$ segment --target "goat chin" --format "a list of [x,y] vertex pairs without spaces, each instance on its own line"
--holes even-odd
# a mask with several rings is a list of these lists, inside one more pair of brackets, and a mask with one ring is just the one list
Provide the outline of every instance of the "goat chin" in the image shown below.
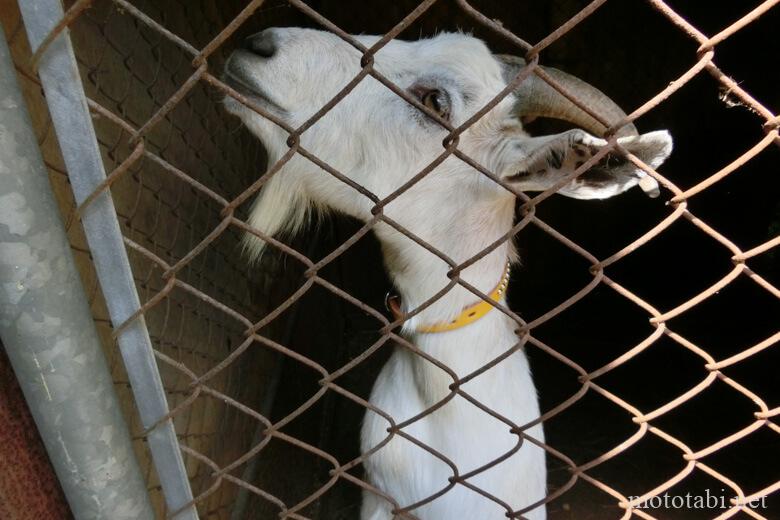
[[[461,390],[505,420],[490,415],[460,395],[456,395],[439,408],[400,430],[432,450],[427,450],[398,434],[365,461],[367,476],[370,483],[391,497],[401,507],[412,505],[447,488],[456,468],[459,476],[502,459],[498,464],[467,479],[468,483],[506,503],[516,512],[544,499],[546,492],[545,454],[543,448],[510,432],[511,425],[521,426],[539,418],[539,407],[526,356],[521,348],[486,372],[462,385]],[[421,356],[399,346],[381,372],[370,395],[372,404],[388,414],[398,424],[421,413],[447,397],[451,392],[452,377]],[[510,320],[500,312],[492,311],[480,320],[465,327],[444,333],[414,335],[410,341],[427,354],[452,369],[458,377],[464,377],[510,350],[518,341]],[[486,520],[506,518],[506,507],[457,482],[451,489],[431,502],[409,511],[421,520],[464,519]],[[362,429],[362,452],[366,453],[382,443],[388,436],[389,423],[381,415],[368,411]],[[388,520],[393,518],[393,504],[367,490],[364,494],[361,520]],[[535,425],[522,433],[538,442],[544,441],[542,425]],[[530,520],[545,520],[546,514],[543,505],[522,515]]]

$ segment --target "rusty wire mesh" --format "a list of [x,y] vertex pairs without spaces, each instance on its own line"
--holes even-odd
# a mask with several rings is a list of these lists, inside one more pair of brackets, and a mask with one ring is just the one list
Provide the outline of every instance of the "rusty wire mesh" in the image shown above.
[[[460,271],[489,252],[485,251],[460,265],[383,214],[382,208],[434,169],[440,160],[453,155],[496,182],[503,181],[458,150],[458,137],[511,91],[510,87],[457,129],[443,122],[449,132],[439,158],[391,196],[381,200],[301,146],[300,136],[367,77],[372,77],[422,111],[428,110],[373,68],[373,56],[437,4],[446,3],[477,27],[493,33],[531,64],[513,83],[534,73],[562,91],[537,65],[541,54],[598,10],[606,0],[594,0],[538,42],[531,45],[464,0],[428,0],[421,2],[368,49],[306,2],[291,0],[284,6],[343,39],[362,53],[360,74],[298,129],[290,127],[220,81],[220,63],[228,41],[265,4],[260,0],[228,8],[208,20],[221,20],[218,32],[200,16],[211,4],[172,3],[175,9],[193,9],[193,17],[173,17],[154,2],[138,3],[80,0],[73,3],[56,33],[70,26],[76,48],[90,49],[90,41],[106,42],[96,52],[79,52],[109,176],[101,190],[112,190],[144,306],[140,312],[149,320],[176,427],[202,516],[225,518],[239,489],[263,503],[266,511],[281,518],[309,518],[314,504],[343,483],[374,492],[391,502],[400,518],[414,518],[414,510],[437,496],[412,504],[400,504],[363,480],[360,465],[370,453],[346,460],[288,433],[286,427],[333,393],[390,421],[389,436],[401,436],[442,458],[403,430],[410,422],[398,423],[341,382],[391,341],[437,365],[453,378],[452,394],[425,413],[430,413],[456,395],[472,400],[454,373],[395,332],[398,326],[458,283],[486,301],[490,300],[459,277]],[[532,226],[585,261],[591,278],[581,289],[527,322],[507,308],[498,308],[517,322],[520,338],[513,351],[524,347],[567,367],[578,388],[567,398],[545,409],[540,420],[546,424],[594,394],[618,408],[634,424],[634,431],[585,460],[548,441],[545,445],[524,436],[523,429],[505,419],[521,441],[538,443],[568,476],[552,488],[544,503],[559,504],[569,491],[584,484],[611,499],[617,517],[657,518],[638,505],[668,491],[695,474],[705,474],[735,496],[718,517],[770,518],[749,503],[780,490],[777,474],[763,487],[747,488],[709,463],[707,458],[759,432],[780,433],[776,418],[780,410],[752,390],[749,382],[726,375],[727,370],[772,348],[780,339],[779,331],[721,358],[668,324],[738,281],[749,281],[774,300],[780,299],[780,289],[749,265],[780,244],[779,236],[741,248],[690,209],[690,201],[737,172],[765,149],[780,145],[780,119],[717,66],[714,59],[717,47],[746,29],[779,2],[767,0],[711,35],[698,30],[665,1],[648,0],[648,4],[696,45],[689,68],[657,92],[606,133],[649,113],[694,79],[709,74],[728,94],[728,101],[748,108],[766,136],[730,163],[685,189],[629,155],[630,160],[658,180],[668,192],[668,213],[637,238],[608,255],[597,256],[542,219],[536,210],[555,190],[529,197],[519,192],[519,220],[505,240]],[[296,153],[373,200],[373,217],[317,261],[299,247],[250,228],[242,218],[246,202]],[[379,222],[389,225],[450,265],[450,282],[438,295],[397,321],[321,275]],[[686,222],[728,252],[733,267],[712,284],[663,310],[606,272],[679,222]],[[595,369],[588,369],[534,332],[597,290],[605,288],[642,310],[653,332]],[[379,333],[368,347],[335,370],[286,346],[279,322],[287,310],[318,287],[372,318]],[[641,407],[600,383],[612,372],[644,354],[663,339],[694,355],[707,374],[675,397],[652,407]],[[718,383],[752,402],[752,416],[742,416],[743,427],[697,448],[660,426],[666,415],[698,397]],[[280,499],[259,480],[245,481],[242,473],[250,461],[261,458],[271,442],[287,445],[324,461],[328,474],[302,497]],[[670,476],[633,494],[596,476],[598,468],[651,438],[675,450],[679,465]],[[235,134],[224,116],[212,116],[222,95],[231,96],[288,132],[289,151],[261,175],[262,152],[246,133]],[[260,407],[263,380],[271,377],[266,368],[280,359],[315,372],[320,387],[298,407],[273,420]],[[237,249],[237,236],[250,232],[284,253],[288,266],[264,265],[260,273],[245,266]],[[500,503],[445,460],[455,473],[447,487],[467,486]],[[267,286],[286,275],[277,298]],[[507,508],[507,517],[520,518],[537,503],[519,512]],[[253,300],[250,288],[259,286],[262,303]],[[201,424],[220,424],[218,431],[204,431]],[[114,30],[113,19],[123,19],[123,30]],[[200,25],[180,25],[181,20],[200,21]],[[150,49],[148,56],[134,54],[139,48]],[[214,350],[215,337],[226,343]],[[294,283],[303,270],[303,284]]]

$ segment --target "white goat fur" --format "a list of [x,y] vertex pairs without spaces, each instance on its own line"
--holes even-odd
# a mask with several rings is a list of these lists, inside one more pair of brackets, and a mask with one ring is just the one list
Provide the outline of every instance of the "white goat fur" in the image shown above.
[[[301,136],[301,146],[381,199],[393,192],[441,154],[445,130],[373,78],[368,77]],[[427,176],[384,208],[384,214],[458,263],[466,261],[506,234],[513,224],[515,196],[452,155]],[[293,127],[302,124],[359,73],[360,53],[333,34],[305,29],[272,29],[277,51],[268,59],[239,50],[226,65],[226,76],[258,96],[254,99]],[[452,124],[457,127],[505,87],[500,64],[481,41],[465,34],[444,34],[414,42],[392,41],[375,56],[375,68],[403,89],[420,85],[445,90],[450,98]],[[366,222],[371,216],[372,201],[297,154],[266,183],[251,212],[249,224],[268,234],[299,231],[310,209],[341,212]],[[479,299],[471,292],[457,285],[431,306],[405,323],[402,331],[411,342],[464,378],[517,344],[516,323],[495,309],[473,324],[446,333],[417,334],[417,326],[450,320]],[[454,462],[462,475],[514,451],[519,439],[508,426],[458,395],[443,406],[406,427],[404,431]],[[573,143],[598,147],[606,143],[578,129],[554,136],[528,137],[513,112],[510,95],[460,136],[458,149],[505,180],[520,171],[535,171],[553,148],[568,153]],[[398,435],[364,462],[368,481],[405,507],[446,488],[453,472],[446,463]],[[399,423],[427,409],[450,394],[451,376],[405,348],[397,348],[377,379],[369,400]],[[388,225],[380,222],[374,228],[383,250],[386,267],[408,311],[417,307],[448,284],[446,263]],[[465,393],[520,427],[540,417],[535,388],[524,352],[518,351],[461,387]],[[467,481],[507,503],[516,511],[542,500],[546,494],[545,450],[526,440],[517,452]],[[505,518],[506,508],[458,483],[450,491],[411,512],[422,520],[464,519],[484,520]],[[500,279],[506,262],[516,257],[511,242],[507,241],[462,272],[461,277],[484,294],[489,294]],[[272,165],[288,151],[286,132],[230,97],[225,104],[264,142]],[[575,180],[560,191],[576,198],[607,198],[636,185],[641,174],[631,166],[614,169],[615,182],[597,188]],[[619,141],[652,167],[661,164],[672,148],[667,132],[656,132]],[[362,452],[368,451],[388,437],[388,421],[368,411],[362,428]],[[544,190],[573,170],[566,160],[563,167],[513,182],[521,190]],[[393,519],[393,503],[367,491],[362,506],[361,520]],[[543,505],[523,514],[523,519],[540,520],[546,517]],[[537,442],[545,440],[540,424],[524,431]],[[253,236],[248,243],[256,256],[265,244]],[[358,35],[357,40],[370,47],[378,37]]]

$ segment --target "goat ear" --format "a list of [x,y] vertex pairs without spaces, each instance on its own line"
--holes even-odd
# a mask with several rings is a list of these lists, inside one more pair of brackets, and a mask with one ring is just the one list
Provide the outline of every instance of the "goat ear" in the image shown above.
[[[247,224],[269,236],[286,235],[292,235],[298,232],[306,224],[309,212],[306,198],[300,186],[291,185],[283,172],[279,172],[266,182],[252,206]],[[259,260],[267,246],[267,242],[250,233],[246,233],[243,239],[244,251],[252,262]]]
[[[531,151],[524,163],[520,174],[510,176],[509,181],[517,177],[519,188],[528,191],[546,190],[570,175],[580,166],[607,144],[605,140],[593,136],[581,130],[572,130],[555,136],[543,138],[542,144]],[[560,194],[579,199],[605,199],[619,194],[638,185],[653,198],[660,193],[657,182],[625,157],[616,152],[609,152],[598,163],[558,190]],[[618,144],[653,168],[660,166],[672,151],[672,139],[668,131],[658,131],[640,135],[618,138]]]
[[[617,153],[609,152],[599,162],[559,192],[564,195],[580,199],[602,199],[612,197],[638,185],[651,197],[656,197],[661,193],[657,182],[625,157]],[[672,139],[668,131],[657,131],[641,135],[619,138],[618,143],[626,150],[654,169],[662,164],[672,151]],[[606,144],[604,140],[594,139],[586,146],[589,152],[594,153]]]

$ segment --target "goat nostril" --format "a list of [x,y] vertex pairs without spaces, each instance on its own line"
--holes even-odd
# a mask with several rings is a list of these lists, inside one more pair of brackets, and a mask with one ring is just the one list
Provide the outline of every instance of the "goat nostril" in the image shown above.
[[268,31],[263,31],[248,37],[244,42],[244,49],[264,58],[270,58],[276,53],[276,46],[272,33]]

